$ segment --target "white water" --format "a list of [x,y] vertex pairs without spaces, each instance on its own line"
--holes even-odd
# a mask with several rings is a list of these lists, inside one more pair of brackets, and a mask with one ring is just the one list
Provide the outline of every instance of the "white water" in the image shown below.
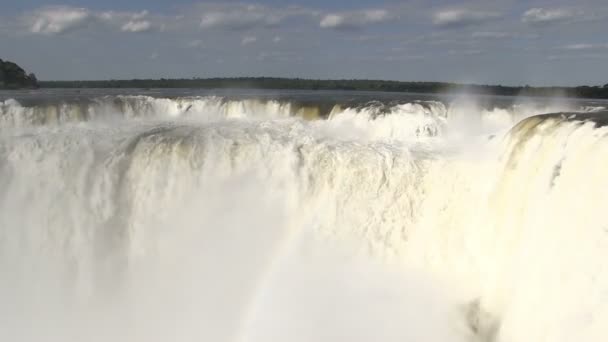
[[607,197],[603,158],[608,148],[606,128],[555,119],[530,119],[508,132],[522,118],[538,113],[574,109],[562,104],[541,108],[524,105],[506,109],[483,110],[468,101],[447,106],[437,103],[415,103],[393,106],[386,115],[373,106],[356,109],[335,107],[328,120],[306,121],[298,106],[274,101],[226,101],[220,98],[168,99],[128,97],[96,99],[94,105],[25,107],[9,99],[0,106],[0,331],[6,341],[170,341],[603,341],[608,335],[607,219],[602,214]]

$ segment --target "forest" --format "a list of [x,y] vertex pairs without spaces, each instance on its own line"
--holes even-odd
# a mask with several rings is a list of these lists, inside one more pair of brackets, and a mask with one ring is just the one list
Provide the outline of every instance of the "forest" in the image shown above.
[[12,89],[33,88],[37,88],[38,86],[37,80],[35,74],[27,74],[24,69],[15,63],[8,61],[4,61],[0,58],[0,89]]
[[251,77],[223,78],[140,79],[122,80],[57,81],[39,81],[33,73],[27,74],[25,70],[13,62],[0,60],[0,89],[45,88],[140,88],[144,89],[155,88],[187,88],[220,89],[230,88],[239,89],[272,89],[295,90],[336,90],[398,92],[417,93],[464,93],[484,95],[523,96],[558,96],[586,98],[608,99],[608,84],[601,86],[550,87],[512,86],[449,83],[445,82],[413,82],[378,80],[345,79],[339,80],[321,80],[297,78]]
[[193,88],[216,89],[226,88],[263,89],[312,90],[344,90],[425,93],[453,93],[464,92],[472,94],[515,96],[557,96],[608,99],[608,84],[601,86],[551,87],[511,86],[464,84],[440,82],[411,82],[376,80],[321,80],[294,78],[245,77],[238,78],[202,78],[180,79],[142,79],[120,80],[78,81],[42,81],[38,84],[44,88]]

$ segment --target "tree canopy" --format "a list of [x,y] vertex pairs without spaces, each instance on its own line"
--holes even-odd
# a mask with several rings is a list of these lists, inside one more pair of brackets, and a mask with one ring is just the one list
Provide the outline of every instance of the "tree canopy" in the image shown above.
[[8,89],[31,88],[37,88],[38,86],[37,80],[35,74],[27,74],[24,69],[15,63],[8,61],[4,61],[0,58],[0,89]]
[[92,81],[50,81],[40,82],[41,87],[60,88],[202,88],[206,89],[225,88],[277,89],[312,90],[348,90],[398,92],[423,93],[451,93],[464,92],[473,94],[517,96],[561,96],[591,98],[603,98],[608,99],[608,86],[552,87],[511,86],[462,84],[439,82],[409,82],[374,80],[320,80],[293,78],[242,77],[238,78],[221,78],[159,79],[108,80]]

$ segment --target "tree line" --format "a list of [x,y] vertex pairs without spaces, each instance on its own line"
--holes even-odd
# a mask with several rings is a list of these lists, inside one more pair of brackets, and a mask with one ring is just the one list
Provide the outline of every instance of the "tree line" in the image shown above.
[[149,79],[114,80],[84,81],[42,81],[38,84],[44,88],[191,88],[214,89],[230,88],[259,89],[314,90],[347,90],[422,93],[442,93],[463,92],[484,95],[524,96],[559,96],[608,99],[608,84],[601,86],[558,87],[541,87],[463,84],[440,82],[408,82],[396,81],[343,79],[345,80],[321,80],[294,78],[245,77],[233,78]]
[[405,82],[399,81],[347,79],[337,80],[320,80],[296,78],[252,77],[225,78],[153,79],[79,81],[38,81],[34,74],[28,74],[17,63],[0,60],[0,89],[41,88],[187,88],[217,89],[228,88],[261,89],[310,90],[344,90],[398,92],[419,93],[455,93],[462,92],[485,95],[524,96],[560,96],[586,98],[608,99],[608,84],[601,86],[558,87],[542,87],[462,84],[441,82]]

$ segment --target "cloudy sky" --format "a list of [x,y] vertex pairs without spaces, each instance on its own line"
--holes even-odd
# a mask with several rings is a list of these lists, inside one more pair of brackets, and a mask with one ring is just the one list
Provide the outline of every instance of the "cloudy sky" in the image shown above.
[[602,85],[608,83],[608,0],[535,0],[473,1],[419,0],[408,1],[332,0],[285,1],[275,0],[242,1],[142,0],[20,0],[3,3],[0,16],[0,58],[14,60],[43,79],[99,79],[248,76],[269,76],[319,78],[362,78],[431,81],[446,81],[522,85]]

